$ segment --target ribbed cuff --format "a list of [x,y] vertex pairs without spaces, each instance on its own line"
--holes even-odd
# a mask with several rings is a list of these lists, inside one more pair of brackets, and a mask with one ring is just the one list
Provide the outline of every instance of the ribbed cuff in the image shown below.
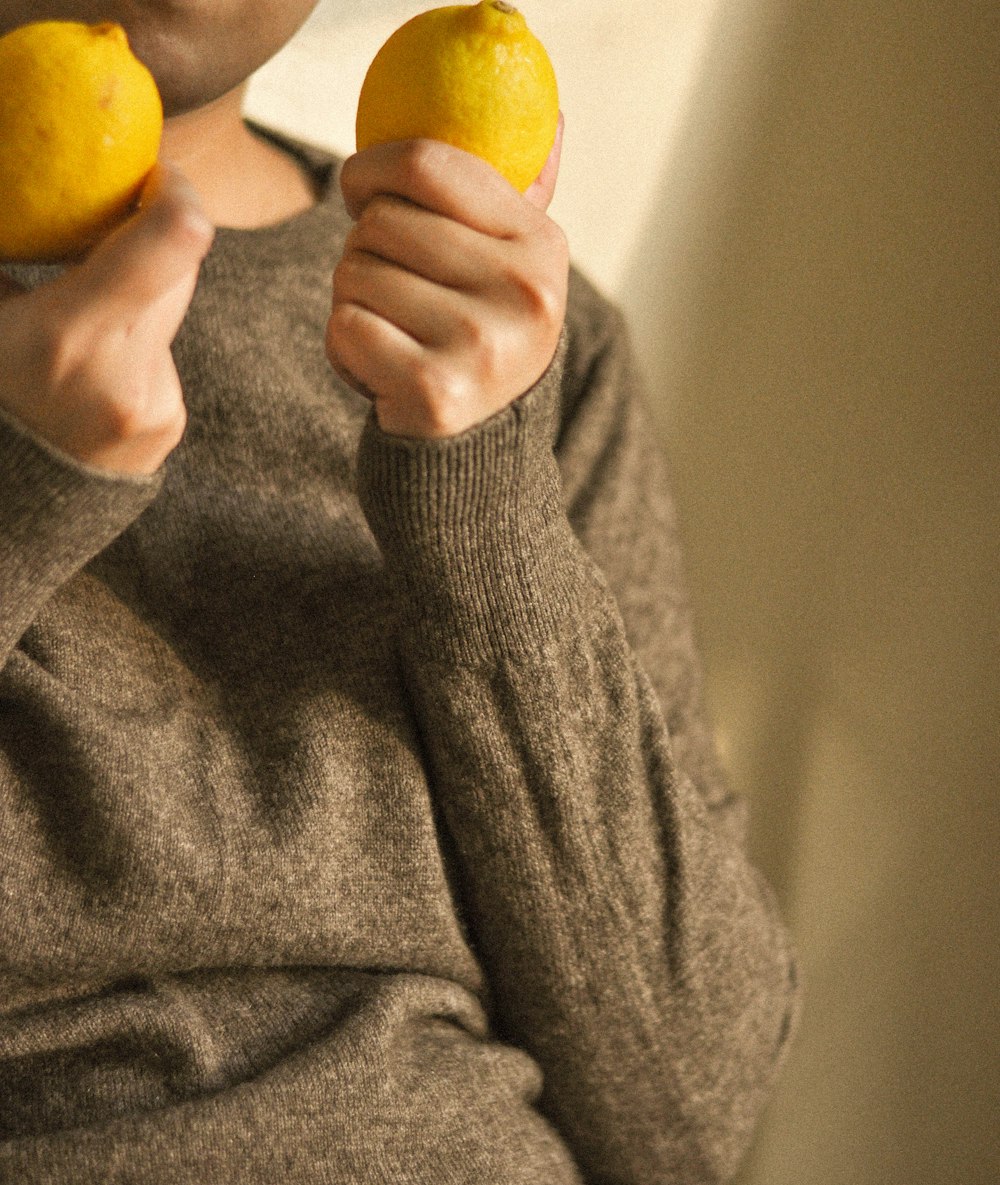
[[46,442],[0,411],[0,654],[16,642],[51,594],[115,538],[152,502],[162,483],[162,472],[147,478],[113,474],[81,463]]
[[563,510],[558,469],[553,451],[564,345],[537,386],[498,415],[458,436],[440,440],[416,440],[382,433],[373,414],[363,430],[358,459],[358,494],[372,530],[380,546],[405,628],[416,643],[436,657],[468,664],[539,645],[559,631],[575,604],[580,575],[580,550]]

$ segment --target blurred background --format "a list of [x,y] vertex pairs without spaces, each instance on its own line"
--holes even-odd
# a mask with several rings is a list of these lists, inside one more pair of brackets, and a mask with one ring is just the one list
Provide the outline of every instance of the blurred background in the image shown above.
[[[521,7],[555,60],[568,129],[554,216],[567,229],[577,263],[629,313],[674,477],[717,735],[730,778],[752,800],[752,852],[779,894],[800,952],[807,994],[801,1032],[739,1185],[996,1185],[1000,1180],[1000,995],[998,991],[1000,694],[1000,495],[1000,250],[1000,8],[994,0],[523,0]],[[253,81],[247,114],[325,146],[351,152],[356,96],[369,60],[400,20],[432,5],[388,0],[325,0],[299,37]]]

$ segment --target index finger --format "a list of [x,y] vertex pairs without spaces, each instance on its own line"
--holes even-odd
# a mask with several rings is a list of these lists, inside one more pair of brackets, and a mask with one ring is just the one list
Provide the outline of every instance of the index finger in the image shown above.
[[349,215],[356,220],[374,197],[385,194],[394,195],[486,234],[499,238],[515,238],[523,231],[525,202],[522,195],[492,166],[478,157],[441,141],[413,139],[375,145],[348,158],[341,169],[340,184]]

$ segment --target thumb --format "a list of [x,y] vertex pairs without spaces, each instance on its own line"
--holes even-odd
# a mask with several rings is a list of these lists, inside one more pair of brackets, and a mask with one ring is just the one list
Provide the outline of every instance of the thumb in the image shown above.
[[138,210],[96,246],[76,269],[74,279],[82,298],[98,298],[134,308],[147,306],[188,280],[193,282],[198,269],[212,242],[214,230],[193,187],[174,166],[158,162],[143,187]]
[[549,155],[539,175],[525,193],[525,197],[534,205],[544,211],[548,208],[554,195],[559,169],[564,129],[564,117],[560,111],[554,142]]

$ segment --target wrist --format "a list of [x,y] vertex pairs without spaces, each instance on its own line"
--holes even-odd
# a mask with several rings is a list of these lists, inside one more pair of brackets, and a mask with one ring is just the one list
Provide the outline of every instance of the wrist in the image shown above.
[[161,476],[141,477],[111,475],[84,464],[56,449],[0,409],[0,452],[5,462],[0,468],[0,605],[4,606],[0,654],[19,638],[49,597],[128,527],[154,499],[162,483]]
[[397,598],[404,629],[433,655],[465,662],[532,644],[559,627],[573,601],[573,569],[578,548],[563,509],[559,474],[553,448],[556,433],[562,348],[557,363],[533,390],[479,426],[449,438],[426,440],[397,437],[382,432],[373,413],[363,431],[358,460],[359,498],[382,552],[388,577]]

